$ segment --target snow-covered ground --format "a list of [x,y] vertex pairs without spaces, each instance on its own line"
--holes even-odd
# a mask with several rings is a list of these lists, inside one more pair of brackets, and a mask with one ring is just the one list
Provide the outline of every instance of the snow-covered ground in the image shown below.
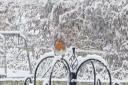
[[17,70],[11,69],[7,69],[7,77],[10,78],[20,78],[29,77],[30,76],[30,72],[29,71]]

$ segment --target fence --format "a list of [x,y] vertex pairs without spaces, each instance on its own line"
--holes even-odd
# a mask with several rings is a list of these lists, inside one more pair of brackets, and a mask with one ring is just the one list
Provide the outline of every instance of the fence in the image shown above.
[[[93,85],[120,85],[117,83],[112,83],[111,73],[110,72],[107,66],[105,61],[104,60],[99,58],[95,58],[96,56],[93,57],[91,56],[84,58],[83,61],[79,61],[75,55],[75,48],[71,49],[73,50],[73,56],[68,59],[71,59],[71,63],[69,63],[69,61],[63,56],[59,58],[57,58],[54,56],[48,56],[40,60],[40,62],[38,63],[34,73],[34,77],[29,77],[25,80],[24,85],[27,85],[28,82],[35,85],[39,85],[37,83],[37,72],[41,63],[50,58],[54,60],[52,63],[52,65],[51,65],[49,74],[50,74],[46,83],[44,84],[47,85],[61,85],[61,84],[54,84],[56,83],[52,82],[52,76],[54,72],[55,65],[60,62],[63,63],[64,67],[67,69],[68,73],[67,81],[63,83],[62,82],[62,80],[61,82],[62,84],[62,85],[91,85],[92,83],[92,82],[79,82],[78,76],[79,71],[81,71],[81,68],[85,68],[85,64],[88,62],[92,63],[91,64],[92,69],[93,69]],[[97,71],[96,64],[93,63],[97,62],[105,68],[105,72],[108,73],[105,75],[108,75],[108,82],[103,82],[102,79],[99,79],[101,78],[96,76],[98,75],[96,71]],[[87,72],[86,74],[88,74]],[[42,85],[41,83],[40,85]]]

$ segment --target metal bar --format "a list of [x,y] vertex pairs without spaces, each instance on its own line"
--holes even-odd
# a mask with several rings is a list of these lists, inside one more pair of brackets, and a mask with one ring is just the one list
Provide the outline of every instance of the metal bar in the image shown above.
[[34,85],[36,85],[36,76],[38,69],[40,65],[45,59],[49,58],[53,58],[55,56],[49,56],[45,58],[44,58],[37,64],[34,74]]
[[93,62],[91,61],[92,66],[93,68],[94,80],[94,85],[96,85],[96,72],[95,67]]
[[96,61],[97,61],[103,65],[106,69],[108,73],[109,77],[109,85],[112,85],[112,80],[110,72],[106,65],[101,61],[100,60],[91,58],[92,59],[88,59],[82,62],[79,66],[76,72],[76,77],[77,79],[77,75],[79,70],[83,64],[89,61],[95,60]]
[[32,79],[29,77],[28,76],[25,80],[24,85],[27,85],[27,81],[29,80],[29,83],[32,83]]
[[[69,85],[71,85],[71,74],[70,67],[68,63],[65,59],[61,58],[62,62],[64,62],[65,62],[67,66],[64,67],[68,67],[67,68],[69,72]],[[51,71],[49,81],[49,85],[51,85],[51,82],[53,70],[56,64],[57,63],[61,60],[57,60],[53,66]],[[62,64],[66,65],[64,63]]]

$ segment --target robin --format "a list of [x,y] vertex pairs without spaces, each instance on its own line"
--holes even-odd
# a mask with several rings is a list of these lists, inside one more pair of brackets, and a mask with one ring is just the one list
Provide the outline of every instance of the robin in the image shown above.
[[66,50],[65,42],[61,39],[57,39],[55,42],[54,47],[55,55],[64,55]]

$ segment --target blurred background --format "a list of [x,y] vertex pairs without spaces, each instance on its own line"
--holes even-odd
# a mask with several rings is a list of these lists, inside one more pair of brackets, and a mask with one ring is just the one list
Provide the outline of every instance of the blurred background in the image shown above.
[[[0,73],[3,74],[2,69],[7,68],[5,71],[11,71],[8,73],[12,73],[10,77],[14,76],[17,70],[25,71],[29,71],[28,59],[26,56],[30,56],[32,68],[32,73],[36,65],[36,62],[43,54],[52,50],[54,43],[54,36],[58,33],[63,34],[67,47],[74,46],[79,49],[84,50],[88,50],[103,57],[107,62],[112,73],[113,78],[123,80],[128,78],[128,0],[0,0],[0,56]],[[77,54],[84,56],[90,53],[84,53],[82,52]],[[6,60],[5,58],[6,55]]]

